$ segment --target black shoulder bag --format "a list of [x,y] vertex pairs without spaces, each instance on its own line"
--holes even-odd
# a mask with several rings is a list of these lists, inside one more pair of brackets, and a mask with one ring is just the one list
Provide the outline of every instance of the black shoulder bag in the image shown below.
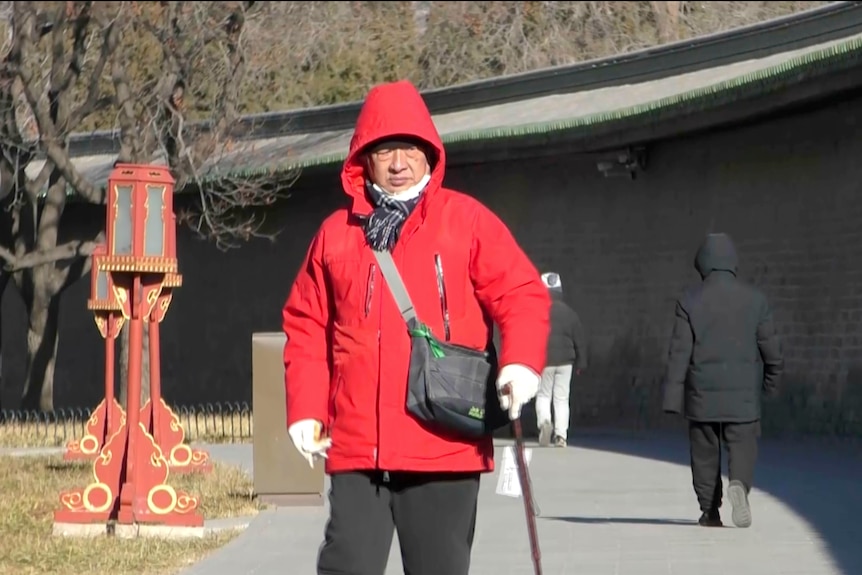
[[508,415],[500,406],[496,391],[497,359],[493,344],[489,342],[487,352],[439,341],[418,318],[408,293],[390,253],[374,251],[384,277],[404,319],[411,339],[411,351],[406,409],[409,413],[433,430],[465,438],[477,438],[493,434],[498,429],[510,423]]

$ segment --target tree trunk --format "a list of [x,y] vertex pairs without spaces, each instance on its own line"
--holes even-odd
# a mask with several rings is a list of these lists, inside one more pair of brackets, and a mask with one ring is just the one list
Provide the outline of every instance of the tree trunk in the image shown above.
[[[0,409],[2,409],[3,372],[2,367],[3,361],[2,346],[2,309],[0,309]],[[8,283],[9,275],[1,271],[0,272],[0,308],[2,308],[2,301],[5,290]]]
[[[119,403],[128,410],[128,371],[129,349],[129,321],[124,323],[119,339],[120,344],[119,363],[119,372],[120,376],[119,389]],[[144,322],[142,346],[142,359],[141,364],[142,368],[141,383],[141,407],[150,397],[150,386],[149,337],[148,322]]]
[[43,291],[33,297],[28,308],[29,324],[27,338],[28,361],[21,407],[25,410],[39,410],[45,412],[53,412],[53,385],[56,353],[58,345],[59,301],[60,295],[48,296]]
[[[143,152],[143,132],[137,128],[134,115],[130,112],[130,108],[120,105],[122,112],[119,117],[122,137],[121,148],[117,159],[120,163],[143,164],[149,162]],[[120,405],[128,410],[128,375],[130,320],[126,320],[122,328],[119,337],[119,398]],[[149,358],[149,337],[148,322],[144,321],[143,326],[141,368],[141,406],[150,398]],[[112,71],[118,102],[130,102],[131,98],[128,94],[129,87],[124,78],[123,67],[120,60],[115,60]]]

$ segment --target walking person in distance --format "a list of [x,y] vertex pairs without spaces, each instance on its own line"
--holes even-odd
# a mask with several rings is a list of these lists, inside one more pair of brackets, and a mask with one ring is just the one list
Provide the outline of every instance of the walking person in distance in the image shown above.
[[761,396],[775,391],[783,370],[782,351],[767,298],[758,289],[737,278],[738,260],[734,244],[726,233],[714,233],[707,236],[697,252],[695,266],[703,281],[687,290],[677,301],[664,384],[663,410],[668,413],[681,414],[688,420],[692,481],[701,511],[699,525],[718,528],[723,525],[720,513],[723,491],[721,468],[722,446],[727,451],[729,481],[727,494],[732,506],[732,520],[737,527],[748,528],[752,522],[749,494],[753,484],[761,425]]
[[557,273],[549,272],[542,274],[543,283],[547,286],[552,299],[551,314],[551,328],[548,340],[546,366],[542,373],[542,378],[536,398],[536,411],[540,446],[547,447],[552,443],[557,447],[566,447],[568,430],[570,423],[570,391],[574,374],[579,376],[587,367],[587,345],[583,327],[578,314],[564,301],[561,278]]

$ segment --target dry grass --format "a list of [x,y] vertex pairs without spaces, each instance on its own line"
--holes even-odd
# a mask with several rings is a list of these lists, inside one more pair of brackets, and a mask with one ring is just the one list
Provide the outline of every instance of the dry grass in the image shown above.
[[[179,540],[133,539],[129,540],[104,537],[88,539],[53,537],[52,533],[53,513],[59,506],[59,493],[65,489],[86,484],[92,468],[86,463],[67,463],[59,456],[41,457],[0,457],[0,575],[32,575],[39,574],[66,575],[164,575],[174,573],[224,544],[236,535],[236,531],[222,533],[201,539]],[[240,469],[216,463],[211,474],[172,475],[169,481],[174,486],[200,496],[201,512],[206,519],[255,515],[261,507],[252,495],[252,482]]]
[[[230,413],[184,412],[178,414],[185,432],[186,442],[207,443],[250,443],[252,438],[253,419],[251,413]],[[72,439],[79,439],[83,434],[86,418],[78,418],[74,421],[59,421],[55,422],[37,421],[9,421],[0,423],[0,447],[30,448],[39,447],[63,447]]]

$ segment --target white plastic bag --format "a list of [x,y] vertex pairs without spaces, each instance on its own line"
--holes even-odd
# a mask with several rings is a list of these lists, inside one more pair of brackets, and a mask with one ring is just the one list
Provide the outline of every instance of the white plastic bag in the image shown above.
[[[503,450],[503,454],[496,490],[496,494],[516,498],[520,498],[522,494],[521,484],[518,474],[517,463],[513,446],[505,446]],[[525,449],[525,459],[528,469],[532,454],[532,449]]]

